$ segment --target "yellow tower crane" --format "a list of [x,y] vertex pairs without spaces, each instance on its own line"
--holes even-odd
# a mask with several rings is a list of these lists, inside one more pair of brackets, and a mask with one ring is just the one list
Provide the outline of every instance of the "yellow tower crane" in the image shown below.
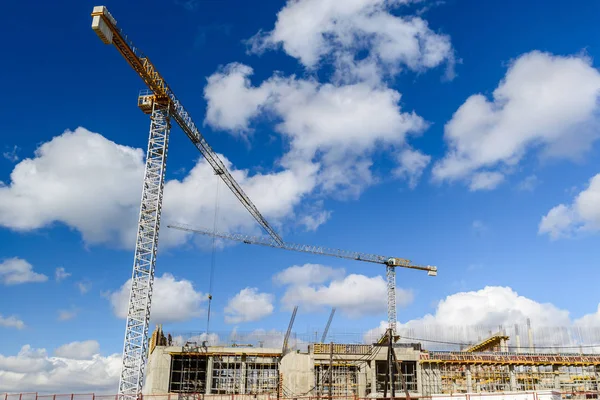
[[148,344],[148,332],[154,275],[161,215],[163,192],[171,119],[175,121],[206,159],[216,173],[230,189],[238,199],[275,242],[283,244],[282,239],[268,223],[232,176],[224,164],[202,136],[191,117],[152,62],[134,45],[117,25],[117,21],[104,6],[95,6],[92,13],[92,28],[104,43],[113,44],[146,85],[148,89],[138,96],[138,105],[143,112],[150,115],[150,130],[138,226],[130,295],[123,352],[122,367],[118,391],[120,399],[136,399],[141,395]]

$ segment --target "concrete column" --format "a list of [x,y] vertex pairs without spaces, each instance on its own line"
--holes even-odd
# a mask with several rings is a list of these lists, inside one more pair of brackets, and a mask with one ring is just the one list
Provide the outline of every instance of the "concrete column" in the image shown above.
[[371,364],[371,394],[374,396],[377,392],[377,382],[376,365],[376,361],[372,359]]
[[467,389],[466,387],[467,393],[473,393],[473,386],[471,369],[470,365],[467,365],[465,373],[466,377],[466,383]]
[[517,391],[517,386],[516,373],[513,365],[511,365],[509,366],[510,386],[510,390],[513,391]]
[[560,390],[561,386],[560,381],[560,374],[559,367],[558,365],[554,365],[553,364],[552,369],[554,376],[554,389],[559,390]]
[[357,371],[358,375],[358,391],[357,393],[360,398],[365,398],[367,394],[367,369],[366,367],[362,367]]
[[415,366],[416,370],[417,387],[416,389],[419,394],[423,394],[424,393],[423,386],[423,365],[419,362],[417,361]]
[[242,356],[241,368],[240,375],[240,394],[245,394],[246,392],[246,373],[247,367],[246,360],[245,356]]
[[211,394],[212,390],[212,385],[213,365],[213,358],[214,357],[210,356],[207,359],[206,380],[206,394]]
[[435,389],[433,390],[435,390],[432,394],[438,393],[442,393],[442,375],[438,365],[436,365],[436,366],[433,370],[433,374],[434,384],[432,385]]

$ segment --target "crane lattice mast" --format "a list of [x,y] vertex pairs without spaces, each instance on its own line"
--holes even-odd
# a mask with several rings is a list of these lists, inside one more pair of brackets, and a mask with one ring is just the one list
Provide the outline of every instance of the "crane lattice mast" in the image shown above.
[[150,130],[137,234],[123,353],[122,367],[119,385],[119,397],[133,400],[141,395],[147,352],[147,341],[153,284],[159,233],[168,144],[172,118],[176,122],[242,204],[276,243],[284,244],[282,239],[268,223],[229,172],[224,164],[202,136],[191,117],[152,62],[132,43],[118,26],[116,20],[104,6],[95,6],[92,13],[92,28],[105,44],[113,44],[149,88],[138,97],[138,105],[143,112],[150,115]]
[[169,224],[167,227],[183,231],[211,236],[215,236],[219,238],[241,242],[248,244],[253,244],[293,251],[336,257],[340,258],[386,265],[388,329],[395,335],[396,331],[396,267],[421,270],[427,272],[429,276],[437,276],[437,267],[433,266],[424,266],[412,264],[410,260],[401,258],[389,257],[367,253],[336,249],[319,246],[290,243],[289,242],[279,243],[272,238],[247,235],[236,233],[226,233],[191,227],[183,224]]

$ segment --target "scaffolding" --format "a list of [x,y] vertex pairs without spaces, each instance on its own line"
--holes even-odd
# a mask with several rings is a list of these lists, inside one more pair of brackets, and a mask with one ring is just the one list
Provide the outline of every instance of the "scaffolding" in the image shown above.
[[317,393],[321,396],[326,397],[345,397],[358,395],[358,379],[359,367],[352,363],[337,362],[331,365],[331,371],[329,363],[315,364],[314,369],[315,388]]
[[276,393],[278,385],[278,361],[277,357],[270,357],[246,356],[246,377],[245,394],[253,394]]
[[525,365],[487,364],[462,364],[446,363],[424,363],[421,370],[421,382],[423,395],[440,394],[485,393],[517,391],[556,390],[565,393],[597,392],[600,388],[600,367],[594,366]]
[[[394,390],[397,396],[404,393],[405,389],[402,383],[406,384],[406,389],[410,392],[418,392],[417,376],[416,369],[416,362],[412,361],[403,361],[399,363],[400,367],[400,371],[394,374]],[[375,361],[376,377],[376,391],[379,392],[384,393],[385,389],[385,378],[388,371],[388,361]]]

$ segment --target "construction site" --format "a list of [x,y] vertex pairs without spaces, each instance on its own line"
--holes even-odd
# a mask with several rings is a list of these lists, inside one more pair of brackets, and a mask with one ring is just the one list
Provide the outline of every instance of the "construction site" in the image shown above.
[[[153,63],[138,49],[117,24],[116,20],[103,5],[92,10],[92,28],[103,43],[114,46],[147,87],[138,97],[138,107],[150,118],[150,128],[137,234],[119,385],[111,399],[138,400],[142,397],[169,399],[234,399],[239,396],[256,399],[345,398],[461,398],[488,397],[497,400],[545,400],[598,398],[600,379],[600,355],[594,345],[600,332],[562,331],[552,330],[548,334],[530,325],[488,328],[472,333],[465,326],[452,333],[450,328],[439,327],[426,335],[398,325],[396,313],[396,269],[401,268],[424,272],[433,277],[437,276],[438,267],[418,264],[403,258],[285,242],[264,218],[202,135],[190,116]],[[206,331],[187,335],[164,332],[160,324],[150,333],[150,318],[169,138],[172,122],[176,123],[209,163],[215,173],[236,197],[267,235],[262,237],[208,230],[169,222],[166,228],[254,245],[380,265],[387,281],[387,327],[369,335],[361,334],[351,338],[329,333],[335,313],[334,307],[321,334],[299,336],[292,331],[298,307],[294,308],[286,331],[279,334],[226,337]],[[23,394],[5,394],[4,400],[30,400]],[[70,395],[70,400],[97,399],[102,396]],[[209,289],[209,319],[211,294]]]
[[519,346],[509,345],[512,339],[501,330],[471,345],[455,351],[428,350],[423,343],[407,341],[388,332],[372,343],[307,342],[301,339],[290,340],[290,329],[283,339],[282,347],[269,347],[257,337],[239,336],[221,344],[202,336],[186,338],[178,336],[176,343],[158,327],[151,336],[146,381],[143,391],[145,395],[250,395],[256,398],[299,398],[303,397],[346,398],[406,398],[508,395],[533,393],[564,398],[597,398],[600,380],[600,354],[585,354],[580,347],[577,351],[565,346],[561,352],[550,346],[536,347],[532,341],[533,331],[529,326],[521,348],[519,335],[512,340]]

